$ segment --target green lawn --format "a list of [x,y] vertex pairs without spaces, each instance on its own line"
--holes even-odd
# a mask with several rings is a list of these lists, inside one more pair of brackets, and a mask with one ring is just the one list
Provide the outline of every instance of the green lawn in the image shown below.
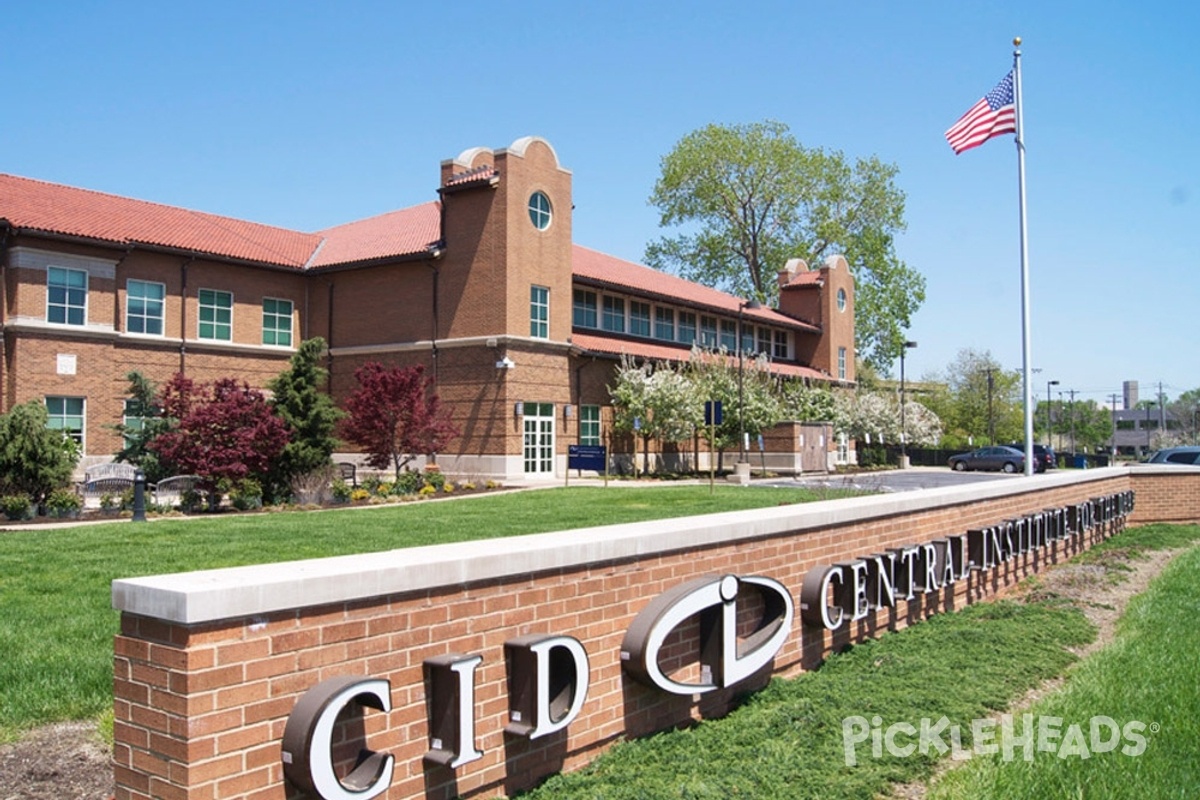
[[828,491],[721,486],[711,495],[708,486],[678,485],[662,487],[577,487],[502,494],[450,502],[425,502],[358,510],[214,517],[184,520],[162,519],[146,524],[119,523],[46,531],[0,532],[0,741],[13,738],[23,729],[52,721],[95,718],[111,707],[112,638],[118,627],[118,613],[111,609],[110,584],[116,578],[337,555],[743,509],[824,499],[846,494]]
[[[971,722],[994,714],[1046,678],[1062,674],[1076,658],[1066,649],[1090,641],[1095,633],[1081,613],[1060,600],[1026,604],[1007,601],[977,604],[862,644],[830,658],[820,669],[791,680],[777,679],[726,718],[619,744],[580,772],[555,776],[521,800],[615,800],[733,798],[814,800],[888,797],[893,785],[929,778],[940,756],[936,744],[905,756],[889,755],[883,734],[897,722],[919,727],[924,718],[934,730],[942,717],[961,728],[963,748],[972,749]],[[934,797],[943,800],[974,798],[1191,798],[1200,784],[1200,629],[1194,624],[1200,607],[1200,549],[1193,549],[1170,566],[1152,588],[1128,608],[1118,641],[1069,672],[1067,688],[1033,709],[1033,713],[1060,716],[1069,724],[1103,714],[1124,724],[1132,719],[1162,725],[1158,733],[1147,732],[1148,748],[1137,758],[1113,752],[1065,759],[1045,752],[1031,766],[1020,760],[1005,764],[979,757],[949,774]],[[1142,550],[1188,545],[1200,540],[1200,526],[1157,526],[1129,530],[1105,543],[1101,549],[1134,557]],[[848,764],[846,732],[856,724],[881,733],[880,757],[874,757],[872,736],[850,746],[854,764]],[[902,732],[894,741],[900,747],[920,741]],[[948,729],[937,738],[950,748]]]
[[[1064,687],[1029,710],[1034,719],[1057,718],[1060,734],[1046,750],[1031,753],[1028,761],[1020,750],[1014,758],[976,758],[938,783],[930,797],[939,800],[965,800],[969,798],[1194,798],[1200,786],[1200,630],[1196,618],[1200,610],[1200,549],[1192,549],[1172,562],[1147,591],[1132,601],[1121,620],[1116,640],[1073,671]],[[1168,526],[1154,526],[1163,537],[1172,535]],[[1078,726],[1078,737],[1069,735],[1070,726]]]

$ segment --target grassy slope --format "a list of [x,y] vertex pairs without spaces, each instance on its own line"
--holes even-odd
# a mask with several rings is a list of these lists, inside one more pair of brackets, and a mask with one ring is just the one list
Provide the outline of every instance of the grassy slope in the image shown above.
[[[940,800],[1023,797],[1030,798],[1193,798],[1200,783],[1200,629],[1195,622],[1200,609],[1200,549],[1193,549],[1174,560],[1146,592],[1133,600],[1122,618],[1115,642],[1073,670],[1065,687],[1029,710],[1035,717],[1061,717],[1064,736],[1054,743],[1056,750],[1036,753],[1030,762],[1021,757],[1006,762],[1001,758],[978,758],[940,780],[931,796]],[[1092,752],[1091,724],[1094,717],[1107,717],[1123,728],[1132,721],[1144,724],[1145,751],[1135,756],[1137,741],[1122,735],[1119,748],[1111,752]],[[1062,749],[1070,725],[1079,725],[1085,747]],[[1157,525],[1156,538],[1177,538],[1176,531]],[[1097,728],[1101,745],[1111,738],[1102,721]],[[1120,752],[1128,744],[1134,749]]]
[[[1005,601],[977,605],[865,643],[833,657],[819,670],[791,680],[778,680],[726,718],[620,745],[581,772],[556,776],[523,799],[626,800],[649,798],[870,798],[891,793],[890,784],[927,778],[938,754],[873,758],[870,740],[856,746],[856,765],[847,767],[843,721],[849,717],[880,718],[882,731],[898,721],[918,727],[923,717],[935,724],[943,716],[962,726],[964,748],[971,749],[970,722],[1003,709],[1040,681],[1063,673],[1075,658],[1065,649],[1089,641],[1094,633],[1080,612],[1058,601],[1025,605]],[[1147,753],[1137,759],[1111,757],[1104,771],[1091,772],[1099,757],[1054,767],[1069,770],[1063,778],[1026,771],[1018,777],[1000,776],[982,758],[953,773],[941,800],[976,798],[1060,798],[1189,797],[1200,782],[1200,737],[1194,721],[1200,718],[1200,647],[1194,621],[1200,602],[1200,550],[1193,550],[1166,573],[1153,590],[1130,606],[1124,630],[1144,629],[1153,636],[1127,653],[1123,643],[1088,660],[1073,674],[1072,683],[1098,684],[1076,712],[1055,704],[1040,712],[1064,716],[1106,714],[1120,721],[1161,719],[1163,742],[1152,736]],[[1157,526],[1129,530],[1095,549],[1095,555],[1121,553],[1133,558],[1145,550],[1188,546],[1200,540],[1200,526]],[[1168,673],[1147,675],[1151,661],[1172,661],[1179,672],[1162,684]],[[1143,792],[1143,771],[1153,768],[1164,781]],[[902,735],[896,741],[901,745],[916,740]]]

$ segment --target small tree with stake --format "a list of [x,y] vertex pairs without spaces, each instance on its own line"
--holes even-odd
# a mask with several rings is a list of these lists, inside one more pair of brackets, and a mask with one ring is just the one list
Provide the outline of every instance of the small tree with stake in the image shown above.
[[393,468],[397,479],[404,467],[419,455],[435,454],[443,449],[459,434],[440,405],[439,397],[431,391],[432,381],[424,375],[424,367],[420,365],[409,367],[387,367],[377,362],[367,362],[354,373],[359,387],[345,400],[344,409],[349,416],[341,422],[340,432],[345,439],[362,448],[368,456],[367,463],[377,469]]

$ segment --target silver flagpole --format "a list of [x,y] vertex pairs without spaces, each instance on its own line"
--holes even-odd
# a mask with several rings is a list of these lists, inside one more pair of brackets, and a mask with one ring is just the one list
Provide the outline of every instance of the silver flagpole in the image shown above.
[[1016,140],[1019,180],[1020,250],[1021,272],[1023,386],[1024,392],[1024,443],[1025,463],[1024,474],[1029,477],[1034,471],[1033,432],[1033,405],[1031,375],[1031,333],[1025,181],[1025,154],[1020,63],[1021,52],[1019,48],[1022,40],[1018,37],[1013,39],[1014,49],[1014,89]]

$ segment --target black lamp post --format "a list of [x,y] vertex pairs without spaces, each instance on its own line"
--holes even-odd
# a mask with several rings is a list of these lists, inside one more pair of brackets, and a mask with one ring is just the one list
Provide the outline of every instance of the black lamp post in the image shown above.
[[908,466],[908,460],[906,448],[907,431],[906,424],[905,379],[905,356],[907,349],[918,347],[916,341],[904,341],[900,353],[900,407],[901,429],[900,437],[901,441],[901,468],[905,470]]
[[744,352],[743,313],[745,309],[755,310],[761,308],[761,304],[757,300],[741,301],[738,310],[738,324],[737,341],[738,357],[739,427],[739,463],[746,463],[748,460],[745,443],[746,436],[744,418]]
[[1059,385],[1060,381],[1056,380],[1051,380],[1047,382],[1047,439],[1046,441],[1047,447],[1052,447],[1051,432],[1053,419],[1052,414],[1051,386]]

